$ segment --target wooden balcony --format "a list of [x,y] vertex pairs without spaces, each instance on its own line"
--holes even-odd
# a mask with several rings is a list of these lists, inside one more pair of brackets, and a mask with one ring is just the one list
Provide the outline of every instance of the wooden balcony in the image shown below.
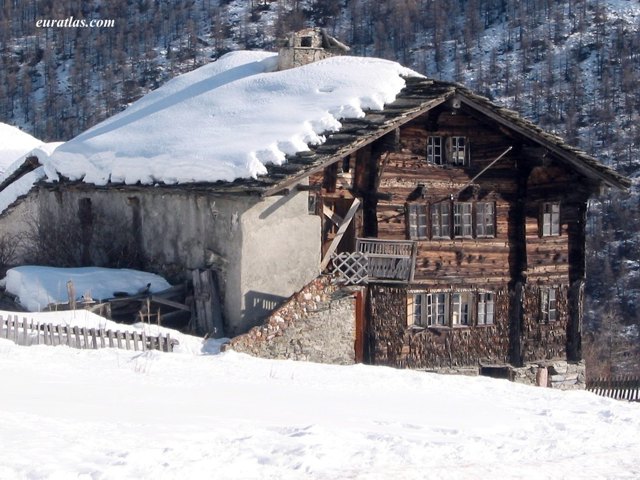
[[358,238],[356,242],[356,251],[365,255],[368,260],[367,272],[369,281],[403,282],[402,283],[411,281],[413,277],[417,244],[413,241],[402,241]]

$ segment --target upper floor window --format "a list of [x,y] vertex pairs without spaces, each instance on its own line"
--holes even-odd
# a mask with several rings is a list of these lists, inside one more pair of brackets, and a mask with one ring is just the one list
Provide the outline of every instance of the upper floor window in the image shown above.
[[542,236],[555,236],[560,235],[560,203],[542,203],[541,226],[542,228],[541,232]]
[[545,323],[552,322],[557,319],[557,292],[555,288],[543,288],[541,291],[541,321]]
[[446,138],[439,136],[428,136],[427,143],[426,157],[428,162],[435,165],[450,165],[463,166],[468,165],[468,143],[466,137],[462,136],[454,136]]
[[466,165],[466,141],[465,137],[459,136],[454,136],[450,138],[450,163],[454,165],[462,166]]
[[442,137],[438,136],[429,136],[427,143],[427,161],[432,164],[441,165],[443,164],[442,145]]
[[450,202],[441,202],[431,205],[431,218],[432,238],[450,238]]
[[428,238],[427,221],[428,223],[427,206],[423,204],[408,204],[409,224],[409,239],[424,239]]
[[454,202],[454,226],[453,230],[455,238],[472,238],[473,234],[472,227],[472,203],[468,202]]
[[479,238],[488,238],[495,237],[495,211],[493,202],[478,202],[476,205],[476,236]]
[[424,203],[407,204],[408,239],[429,239],[429,220],[432,239],[444,239],[455,238],[474,238],[474,218],[475,220],[475,237],[480,238],[492,238],[496,236],[495,219],[495,204],[491,202],[456,202],[445,201],[432,204],[428,208]]

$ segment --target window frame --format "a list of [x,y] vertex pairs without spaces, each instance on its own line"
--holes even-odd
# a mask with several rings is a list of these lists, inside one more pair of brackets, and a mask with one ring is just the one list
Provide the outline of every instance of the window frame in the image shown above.
[[545,287],[540,290],[540,319],[541,323],[547,323],[547,324],[556,322],[558,318],[557,304],[558,294],[557,288],[553,287]]
[[429,136],[427,139],[426,158],[427,162],[434,165],[444,165],[445,161],[443,153],[443,136]]
[[473,238],[473,202],[453,202],[453,238]]
[[[476,230],[475,238],[496,238],[496,228],[495,224],[496,214],[495,202],[487,201],[483,201],[481,202],[475,202],[476,212],[475,224]],[[487,207],[489,207],[490,212],[487,212]],[[481,229],[483,233],[480,233]],[[490,233],[487,231],[490,230]]]
[[476,320],[478,326],[483,326],[494,325],[495,321],[495,294],[492,292],[478,292],[476,302],[477,307]]
[[415,326],[423,328],[454,328],[485,327],[495,325],[495,313],[496,295],[494,291],[480,290],[422,291],[413,291],[407,292],[407,326]]
[[467,138],[463,136],[456,135],[449,137],[448,160],[448,165],[459,166],[468,166],[467,145]]
[[560,236],[561,231],[560,216],[560,202],[545,202],[541,204],[540,217],[540,236],[543,237]]
[[451,203],[448,201],[441,201],[443,202],[432,203],[429,210],[430,214],[431,228],[431,239],[451,239]]
[[430,210],[426,204],[416,203],[407,203],[407,212],[408,218],[407,222],[408,226],[408,238],[417,240],[422,239],[429,239],[429,229],[430,225],[429,218]]
[[450,323],[452,328],[459,327],[467,327],[472,325],[473,319],[472,313],[473,297],[473,292],[465,292],[455,291],[450,294],[451,303],[450,316]]

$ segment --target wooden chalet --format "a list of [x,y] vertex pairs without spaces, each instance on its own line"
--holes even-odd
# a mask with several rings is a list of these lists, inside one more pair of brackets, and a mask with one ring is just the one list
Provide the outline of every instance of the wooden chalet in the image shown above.
[[[580,361],[585,273],[585,222],[588,198],[604,187],[628,189],[630,181],[552,134],[458,85],[421,78],[408,78],[405,90],[381,112],[373,112],[360,119],[344,121],[340,131],[328,137],[327,142],[309,152],[298,154],[281,167],[271,167],[265,183],[261,194],[270,195],[296,188],[310,191],[309,208],[322,218],[323,269],[336,269],[344,282],[367,284],[367,310],[365,332],[365,356],[371,363],[414,368],[444,368],[485,365],[519,365],[548,360]],[[309,176],[309,185],[295,185]]]
[[[343,119],[340,130],[327,136],[325,143],[288,157],[283,165],[267,164],[267,174],[228,182],[176,185],[134,185],[114,184],[98,187],[78,181],[42,182],[23,209],[35,204],[42,218],[80,219],[82,252],[95,264],[105,257],[103,239],[136,247],[144,268],[173,277],[192,268],[214,270],[221,284],[225,333],[240,334],[263,321],[281,302],[316,278],[320,272],[334,272],[342,283],[364,286],[366,308],[356,344],[364,347],[354,356],[376,364],[429,369],[507,365],[516,366],[553,360],[580,361],[585,273],[585,223],[588,199],[605,187],[628,189],[631,181],[523,118],[458,85],[413,76],[393,102],[358,119]],[[347,51],[321,31],[309,30],[290,38],[287,60],[312,62],[327,42],[341,52]],[[14,206],[4,216],[6,225],[16,225],[23,211]],[[20,176],[37,167],[37,163],[26,165]]]

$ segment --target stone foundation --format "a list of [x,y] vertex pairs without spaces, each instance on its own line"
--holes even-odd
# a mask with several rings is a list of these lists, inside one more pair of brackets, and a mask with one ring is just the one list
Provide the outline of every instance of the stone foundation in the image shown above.
[[237,336],[223,346],[222,350],[232,350],[263,358],[300,360],[332,364],[355,364],[355,299],[350,291],[341,290],[331,283],[331,277],[324,276],[315,280],[294,295],[268,317],[264,324],[253,328],[245,334]]
[[477,367],[462,367],[427,369],[419,369],[425,371],[435,373],[473,376],[482,375],[494,378],[503,378],[518,383],[564,390],[577,390],[586,388],[585,362],[571,362],[556,360],[530,363],[523,367],[518,368],[507,365],[488,365]]
[[584,361],[578,362],[569,362],[560,360],[529,363],[526,367],[518,368],[512,368],[514,382],[526,384],[544,386],[551,388],[565,390],[577,390],[586,388],[586,378],[585,374],[586,370]]

